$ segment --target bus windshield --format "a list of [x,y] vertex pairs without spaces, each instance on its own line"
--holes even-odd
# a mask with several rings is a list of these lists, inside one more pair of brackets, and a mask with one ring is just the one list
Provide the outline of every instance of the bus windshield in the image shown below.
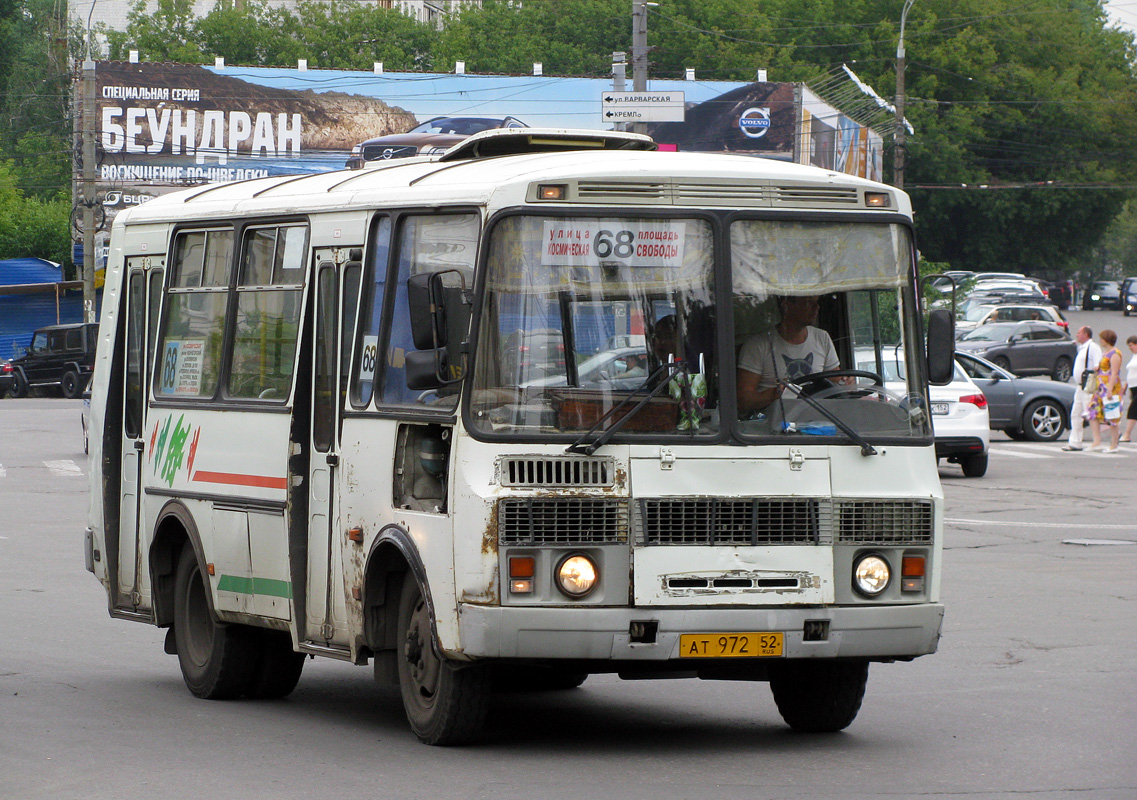
[[[862,436],[923,437],[929,433],[919,374],[902,366],[921,362],[921,358],[903,358],[915,332],[911,301],[905,303],[911,254],[908,233],[901,225],[735,219],[729,230],[731,286],[716,287],[716,265],[725,255],[716,251],[713,220],[693,217],[550,217],[518,215],[502,219],[490,235],[474,367],[470,424],[474,433],[535,436],[603,431],[617,423],[621,439],[665,436],[708,437],[732,430],[738,437],[845,436],[833,415]],[[723,352],[724,325],[733,328],[734,347]],[[858,374],[812,377],[837,370]],[[884,378],[890,358],[895,368]]]

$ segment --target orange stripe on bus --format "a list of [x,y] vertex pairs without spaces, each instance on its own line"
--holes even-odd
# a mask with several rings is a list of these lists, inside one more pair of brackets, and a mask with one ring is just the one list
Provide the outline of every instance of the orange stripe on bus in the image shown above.
[[287,479],[275,477],[203,471],[194,472],[193,481],[276,489],[287,489]]

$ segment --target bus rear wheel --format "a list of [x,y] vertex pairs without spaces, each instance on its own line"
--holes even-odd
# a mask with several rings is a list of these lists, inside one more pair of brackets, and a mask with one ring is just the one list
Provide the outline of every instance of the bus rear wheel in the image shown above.
[[835,732],[843,729],[853,722],[861,706],[867,682],[868,661],[837,661],[801,660],[772,664],[770,671],[770,685],[778,709],[785,722],[795,730],[803,732]]
[[245,693],[251,684],[257,663],[255,631],[243,626],[218,622],[214,619],[208,604],[206,581],[192,547],[187,546],[182,551],[176,572],[174,607],[174,634],[179,662],[185,683],[195,696],[205,699],[232,699]]
[[471,741],[480,735],[487,714],[491,687],[489,674],[485,666],[458,666],[438,654],[434,646],[429,608],[414,576],[408,573],[404,578],[399,600],[397,639],[397,660],[400,688],[405,712],[411,728],[420,741],[433,745],[453,745]]

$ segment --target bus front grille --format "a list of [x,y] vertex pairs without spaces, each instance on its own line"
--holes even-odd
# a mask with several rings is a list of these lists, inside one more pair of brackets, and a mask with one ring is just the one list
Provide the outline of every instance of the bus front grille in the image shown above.
[[822,504],[818,500],[798,499],[768,499],[669,498],[640,500],[638,506],[637,543],[641,545],[731,545],[735,546],[798,545],[813,545],[822,543],[822,532],[830,526],[822,524]]
[[931,501],[865,500],[836,500],[837,540],[839,544],[873,545],[924,545],[933,543],[933,507]]
[[626,543],[628,538],[628,509],[626,501],[603,498],[543,498],[523,499],[501,499],[498,508],[498,536],[500,545],[586,545]]
[[705,498],[654,498],[637,500],[634,524],[636,544],[642,546],[664,545],[723,546],[822,545],[915,546],[931,544],[934,540],[933,507],[932,502],[885,499],[836,499]]

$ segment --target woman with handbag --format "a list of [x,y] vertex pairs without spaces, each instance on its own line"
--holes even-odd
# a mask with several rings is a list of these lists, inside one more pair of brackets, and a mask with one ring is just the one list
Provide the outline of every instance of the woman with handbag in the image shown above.
[[1121,405],[1121,385],[1120,374],[1122,358],[1116,347],[1117,336],[1114,331],[1107,329],[1099,333],[1103,353],[1097,369],[1097,387],[1087,405],[1085,414],[1090,423],[1093,440],[1089,451],[1102,451],[1101,428],[1103,424],[1109,426],[1111,442],[1105,453],[1117,453],[1120,433]]

